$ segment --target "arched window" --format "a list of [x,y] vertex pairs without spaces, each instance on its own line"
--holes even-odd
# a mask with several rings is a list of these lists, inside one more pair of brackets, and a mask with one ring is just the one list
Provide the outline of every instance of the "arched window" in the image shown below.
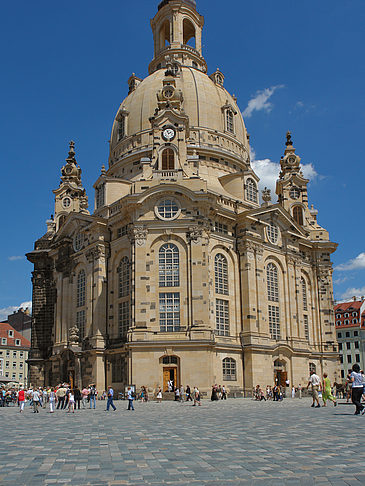
[[267,266],[267,285],[268,299],[273,302],[279,302],[279,297],[278,276],[278,272],[277,268],[273,263],[269,263]]
[[59,217],[58,222],[58,229],[60,229],[64,223],[66,219],[66,217],[67,216],[63,215]]
[[126,119],[125,115],[122,115],[119,120],[118,123],[118,141],[123,139],[125,137],[126,133]]
[[315,374],[316,372],[316,365],[313,363],[309,363],[309,371],[311,374],[312,370]]
[[257,203],[257,187],[255,182],[253,179],[249,178],[246,182],[246,200]]
[[171,148],[167,148],[163,150],[162,155],[162,162],[161,166],[162,170],[174,170],[175,168],[175,156],[174,152]]
[[159,251],[159,287],[175,287],[179,286],[179,250],[176,245],[168,243],[162,246]]
[[302,292],[303,310],[306,311],[308,310],[307,291],[307,289],[305,280],[302,276],[301,280]]
[[237,377],[236,372],[236,362],[234,359],[230,358],[225,358],[222,363],[223,365],[223,380],[226,381],[236,381]]
[[171,30],[170,28],[170,24],[169,20],[166,20],[163,24],[160,29],[159,35],[160,39],[160,49],[162,49],[168,45],[170,44],[170,34]]
[[78,274],[77,278],[76,301],[77,307],[78,309],[76,313],[76,326],[79,330],[79,335],[80,339],[83,339],[85,335],[85,329],[86,313],[85,309],[80,309],[86,305],[86,275],[84,270],[81,270]]
[[195,48],[195,28],[192,22],[188,19],[184,19],[183,24],[183,44],[188,44]]
[[119,277],[118,282],[119,283],[118,288],[118,296],[119,298],[124,297],[129,295],[130,291],[130,264],[129,259],[126,255],[125,257],[123,257],[118,268],[118,273]]
[[231,132],[229,133],[234,133],[234,116],[232,110],[228,109],[226,111],[226,131]]
[[[272,302],[279,302],[278,272],[277,268],[273,263],[269,263],[267,267],[267,284],[268,300]],[[281,338],[280,323],[280,312],[279,305],[268,305],[268,309],[269,331],[272,339],[278,340]]]
[[303,225],[303,212],[301,207],[299,206],[295,206],[293,209],[293,217],[296,222],[300,225]]
[[78,273],[77,280],[77,307],[82,307],[85,305],[86,299],[86,275],[84,270],[82,270]]
[[215,292],[219,294],[228,295],[228,267],[227,260],[224,255],[220,253],[215,256]]

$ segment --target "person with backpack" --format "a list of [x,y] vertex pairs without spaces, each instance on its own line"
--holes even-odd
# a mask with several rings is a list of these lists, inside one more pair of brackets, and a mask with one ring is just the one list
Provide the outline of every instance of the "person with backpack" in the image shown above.
[[90,410],[92,407],[92,403],[94,410],[96,407],[96,398],[97,392],[94,384],[91,384],[89,388],[89,394],[90,406]]

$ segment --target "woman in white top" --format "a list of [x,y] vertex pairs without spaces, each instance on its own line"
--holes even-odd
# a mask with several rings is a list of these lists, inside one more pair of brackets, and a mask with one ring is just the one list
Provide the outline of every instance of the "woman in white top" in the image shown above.
[[352,401],[356,408],[355,415],[359,415],[362,411],[363,414],[365,411],[364,407],[361,403],[361,399],[363,391],[364,385],[363,380],[363,376],[360,372],[360,367],[358,364],[354,364],[352,368],[352,372],[350,376],[352,383]]
[[51,390],[49,396],[49,403],[50,413],[54,413],[55,405],[56,393],[55,395],[54,388],[51,388]]
[[160,387],[159,386],[158,392],[156,398],[157,398],[157,402],[160,403],[162,402],[162,391]]
[[68,412],[72,411],[74,414],[75,402],[74,394],[73,390],[71,391],[70,392],[69,397]]

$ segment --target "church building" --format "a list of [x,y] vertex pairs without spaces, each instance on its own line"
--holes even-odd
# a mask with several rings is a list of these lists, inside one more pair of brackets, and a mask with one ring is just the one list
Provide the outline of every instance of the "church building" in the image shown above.
[[30,382],[35,385],[53,385],[63,381],[83,386],[93,382],[100,391],[111,385],[118,391],[124,391],[126,385],[147,386],[152,391],[160,386],[165,391],[170,380],[177,386],[196,385],[206,393],[214,383],[225,385],[233,393],[249,392],[256,384],[305,383],[311,369],[328,373],[332,381],[339,380],[339,358],[335,334],[331,256],[337,246],[317,221],[317,211],[308,205],[308,180],[303,175],[290,132],[287,133],[276,190],[279,202],[272,202],[270,190],[263,191],[260,203],[257,176],[251,167],[248,135],[237,100],[224,87],[225,75],[218,69],[210,73],[202,53],[202,33],[205,19],[197,12],[195,0],[162,0],[151,23],[154,45],[154,56],[144,80],[132,74],[128,81],[128,95],[120,105],[113,122],[108,163],[95,183],[95,207],[91,213],[76,158],[75,144],[71,142],[59,185],[54,191],[55,205],[54,217],[47,222],[47,231],[27,257],[34,265],[31,351],[29,360]]

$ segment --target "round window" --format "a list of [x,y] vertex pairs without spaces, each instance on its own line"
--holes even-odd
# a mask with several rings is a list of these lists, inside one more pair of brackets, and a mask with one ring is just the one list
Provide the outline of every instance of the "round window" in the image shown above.
[[76,252],[81,250],[83,248],[84,244],[84,234],[80,232],[79,232],[75,235],[74,240],[74,249]]
[[295,187],[293,187],[290,191],[290,196],[291,198],[297,200],[295,199],[299,199],[300,195],[300,191],[299,188]]
[[64,208],[69,208],[71,205],[71,199],[69,197],[65,197],[62,201],[62,204]]
[[167,220],[172,220],[178,217],[181,211],[180,207],[177,201],[176,201],[172,199],[162,199],[158,204],[155,209],[156,214],[160,219]]
[[174,89],[171,87],[167,87],[163,92],[164,97],[167,98],[172,98],[172,97],[174,93]]
[[278,228],[274,223],[270,223],[270,224],[267,228],[267,234],[268,238],[271,243],[276,244],[278,240],[279,233],[279,229]]

